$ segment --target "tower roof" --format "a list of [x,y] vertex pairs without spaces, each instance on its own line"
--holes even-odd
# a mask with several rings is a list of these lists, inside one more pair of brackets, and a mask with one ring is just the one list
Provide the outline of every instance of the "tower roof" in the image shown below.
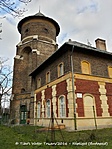
[[45,15],[40,12],[40,9],[39,12],[34,15],[35,16],[44,16],[45,18]]
[[43,14],[40,12],[40,9],[39,12],[34,15],[23,18],[18,24],[18,30],[21,35],[21,30],[22,26],[26,21],[34,19],[41,19],[46,20],[52,23],[52,25],[53,23],[56,29],[56,35],[57,37],[60,31],[60,28],[57,22],[51,18],[47,17]]

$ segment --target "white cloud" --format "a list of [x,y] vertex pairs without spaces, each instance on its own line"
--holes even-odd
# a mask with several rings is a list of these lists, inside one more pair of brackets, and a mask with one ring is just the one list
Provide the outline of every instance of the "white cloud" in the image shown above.
[[12,59],[10,60],[12,63],[13,59],[13,58],[16,52],[16,44],[18,43],[19,39],[18,30],[17,32],[16,25],[18,24],[13,24],[8,21],[10,20],[5,19],[3,20],[2,21],[2,32],[1,36],[2,40],[0,40],[0,57],[6,57]]
[[[40,7],[41,12],[47,16],[52,18],[58,22],[60,26],[60,33],[57,39],[58,44],[61,45],[69,39],[75,40],[83,43],[87,43],[87,39],[91,42],[94,47],[94,40],[99,37],[104,39],[107,40],[107,46],[109,51],[112,51],[112,28],[111,30],[112,24],[112,20],[111,16],[112,12],[112,1],[110,0],[107,1],[103,0],[67,0],[32,0],[32,1],[27,7],[28,11],[26,12],[24,17],[30,15],[32,15],[36,14],[39,10],[39,5]],[[3,28],[2,39],[0,42],[0,55],[4,56],[6,55],[12,60],[15,54],[16,50],[16,45],[20,40],[20,36],[17,30],[17,24],[20,20],[9,17],[5,20],[0,20],[3,24]]]

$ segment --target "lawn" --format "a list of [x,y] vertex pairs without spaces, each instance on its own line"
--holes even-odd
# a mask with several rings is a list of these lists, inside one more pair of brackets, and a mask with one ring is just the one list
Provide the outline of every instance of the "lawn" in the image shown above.
[[11,127],[0,125],[0,149],[44,149],[68,149],[112,149],[112,128],[102,129],[96,130],[92,130],[80,131],[70,132],[63,130],[55,130],[54,132],[50,130],[43,130],[42,128],[35,126],[9,126]]

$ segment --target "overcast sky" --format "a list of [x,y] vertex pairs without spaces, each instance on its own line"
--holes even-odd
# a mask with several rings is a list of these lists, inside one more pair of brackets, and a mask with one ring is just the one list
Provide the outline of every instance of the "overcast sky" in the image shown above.
[[[94,48],[95,46],[95,39],[100,38],[105,39],[106,41],[108,51],[112,51],[112,0],[32,0],[32,2],[28,5],[24,7],[29,10],[24,13],[24,15],[23,19],[25,17],[29,15],[33,15],[37,13],[39,10],[39,5],[40,7],[40,11],[45,15],[51,18],[52,18],[58,22],[60,26],[60,33],[58,37],[57,38],[57,42],[60,46],[69,39],[71,39],[75,41],[78,41],[82,43],[87,44],[87,39],[91,43]],[[2,32],[0,35],[0,38],[2,38],[2,40],[0,40],[0,57],[8,57],[10,60],[10,64],[13,64],[13,59],[16,53],[16,46],[20,41],[20,34],[18,33],[17,26],[18,23],[22,18],[13,18],[10,14],[6,15],[5,13],[6,18],[1,20],[1,16],[5,14],[0,14],[0,23],[2,23],[2,27],[1,26],[0,29],[2,28]]]

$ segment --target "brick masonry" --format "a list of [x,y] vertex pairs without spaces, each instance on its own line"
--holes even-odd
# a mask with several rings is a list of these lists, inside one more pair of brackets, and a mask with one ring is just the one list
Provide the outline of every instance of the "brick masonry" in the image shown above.
[[[60,105],[58,104],[59,100],[59,97],[62,95],[66,96],[65,97],[66,102],[65,100],[66,106],[66,117],[68,117],[69,109],[68,108],[68,104],[67,93],[68,95],[67,89],[67,85],[66,81],[64,81],[59,83],[58,83],[56,87],[56,91],[57,95],[56,93],[57,101],[57,105]],[[58,111],[60,111],[58,109],[57,107],[57,111]],[[60,114],[57,112],[58,116]]]
[[[15,107],[19,111],[20,104],[28,103],[30,102],[35,103],[31,99],[30,95],[32,90],[36,90],[36,105],[31,107],[31,116],[33,120],[33,114],[34,108],[37,108],[38,101],[42,102],[41,107],[41,118],[46,118],[46,110],[45,112],[46,104],[46,100],[49,98],[55,107],[54,110],[55,115],[60,119],[59,108],[59,104],[58,100],[61,95],[64,95],[66,102],[66,117],[63,119],[67,126],[70,126],[69,119],[71,119],[73,123],[74,117],[72,84],[72,80],[71,75],[67,78],[66,77],[71,71],[71,58],[70,60],[72,46],[68,45],[61,46],[61,51],[60,49],[56,51],[57,47],[56,42],[56,29],[54,25],[47,20],[39,19],[35,20],[30,19],[25,21],[21,28],[21,42],[17,46],[17,50],[16,54],[22,56],[23,56],[23,60],[14,59],[14,70],[13,83],[13,87],[12,91],[14,95],[14,100],[11,102],[12,106],[12,113],[14,113]],[[76,46],[72,54],[73,58],[73,69],[74,73],[78,75],[80,74],[79,78],[75,77],[75,83],[74,81],[75,89],[75,94],[80,93],[83,95],[80,98],[76,96],[76,113],[78,120],[85,118],[84,124],[81,120],[79,123],[80,126],[87,123],[85,114],[84,99],[85,95],[91,95],[94,100],[95,110],[97,119],[112,116],[112,100],[111,96],[112,96],[111,92],[112,88],[112,81],[108,74],[108,66],[112,66],[111,56],[98,52],[97,53],[93,50],[82,48]],[[91,69],[91,74],[87,75],[82,74],[81,65],[81,61],[86,61],[90,63]],[[58,66],[61,62],[64,64],[64,75],[58,78]],[[46,84],[46,73],[50,70],[50,83]],[[33,77],[29,77],[29,75],[37,66],[39,69]],[[37,82],[38,78],[41,78],[41,87],[37,89]],[[31,52],[34,48],[40,51],[40,55]],[[37,35],[37,40],[33,40],[33,35]],[[15,114],[19,121],[19,112]],[[108,123],[106,119],[101,121]],[[48,58],[52,55],[49,62]],[[89,123],[93,123],[93,119],[92,121]],[[44,61],[47,59],[47,62]],[[99,122],[100,124],[103,122]]]
[[39,35],[51,38],[51,39],[56,40],[56,30],[54,29],[54,25],[51,23],[45,20],[42,21],[42,19],[36,19],[34,20],[35,19],[28,21],[24,24],[23,23],[22,29],[21,36],[22,34],[21,39],[23,39],[28,36],[35,35]]
[[[19,108],[20,106],[20,101],[24,100],[22,94],[24,93],[25,98],[26,102],[32,97],[28,98],[27,97],[27,93],[31,94],[32,89],[34,91],[32,83],[31,78],[29,75],[30,73],[45,61],[48,57],[52,55],[57,48],[56,39],[57,33],[57,29],[52,20],[48,18],[46,19],[36,16],[38,17],[31,17],[30,19],[26,19],[25,17],[25,21],[23,21],[21,28],[19,31],[21,35],[21,40],[16,47],[17,47],[16,51],[16,55],[22,56],[23,59],[14,59],[13,79],[13,84],[12,93],[14,96],[13,101],[11,101],[11,105],[12,113],[14,112],[13,110],[16,106],[17,103]],[[40,52],[40,54],[34,53],[33,54],[32,50],[35,49]],[[33,40],[33,38],[36,34],[37,39]],[[32,112],[35,110],[31,109],[30,113],[34,113]],[[12,115],[12,118],[14,118],[14,115],[10,114]],[[21,97],[17,98],[17,95]],[[33,114],[31,114],[32,116],[30,117],[33,117]],[[19,119],[19,114],[17,119]],[[15,101],[18,100],[19,102],[17,102]],[[33,109],[33,104],[32,107]]]
[[107,92],[106,93],[106,94],[108,98],[107,102],[109,107],[108,106],[108,111],[110,114],[111,117],[112,115],[112,84],[110,83],[106,83],[106,86],[105,87]]
[[[99,86],[97,81],[92,81],[86,80],[76,79],[75,86],[76,84],[76,93],[82,93],[82,95],[87,94],[87,93],[93,95],[95,98],[95,103],[97,116],[102,116],[101,100],[100,99]],[[77,98],[77,108],[78,116],[80,117],[84,116],[84,110],[83,99]]]
[[[91,81],[79,79],[76,79],[75,84],[76,88],[75,92],[76,94],[78,93],[82,93],[83,96],[82,97],[86,94],[88,93],[89,94],[93,95],[95,99],[96,114],[97,117],[101,117],[102,115],[103,110],[104,110],[106,109],[102,109],[102,102],[100,98],[101,93],[100,95],[99,88],[100,88],[98,82],[96,81]],[[66,97],[68,97],[67,85],[66,81],[65,81],[58,83],[56,86],[56,110],[57,118],[59,114],[58,113],[58,100],[60,96],[60,95],[64,95],[66,98],[66,117],[68,117],[68,114],[70,109],[68,108],[69,104],[68,100],[70,100]],[[77,109],[78,117],[85,117],[84,112],[84,105],[83,100],[85,99],[81,98],[77,98],[76,101],[77,105]],[[47,87],[45,90],[44,94],[45,100],[50,99],[52,101],[53,98],[52,93],[52,87]],[[107,103],[109,107],[109,111],[108,112],[110,113],[110,117],[112,113],[111,108],[112,105],[110,96],[108,96],[109,95],[109,91],[108,89],[110,84],[107,83],[106,86],[107,93],[107,99],[108,97]],[[38,94],[37,92],[37,101],[42,101],[41,98],[42,100],[42,95],[41,90]],[[111,92],[110,93],[111,95]]]

